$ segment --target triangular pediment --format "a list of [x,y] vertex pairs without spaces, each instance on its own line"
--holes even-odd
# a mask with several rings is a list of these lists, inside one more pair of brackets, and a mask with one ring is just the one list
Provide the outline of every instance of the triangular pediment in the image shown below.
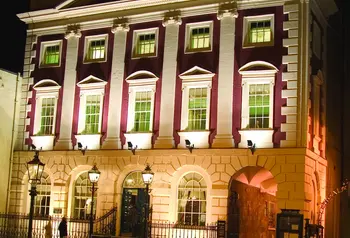
[[243,75],[246,74],[259,74],[263,71],[266,73],[274,73],[278,72],[278,70],[275,66],[270,63],[263,61],[253,61],[246,64],[239,69],[239,73]]
[[104,87],[107,83],[107,82],[101,79],[91,75],[82,80],[78,83],[77,84],[78,87],[83,88],[89,88]]
[[208,70],[202,68],[198,66],[194,66],[194,67],[190,69],[179,75],[180,78],[182,79],[199,78],[212,78],[215,74]]
[[141,70],[136,72],[135,72],[130,75],[126,78],[126,81],[130,84],[140,84],[155,83],[159,78],[153,73],[145,70]]
[[[106,3],[111,2],[118,2],[118,1],[118,0],[65,0],[67,1],[64,1],[58,5],[57,4],[56,9],[63,9],[80,7],[93,5]],[[119,1],[122,1],[124,0],[119,0]]]
[[33,88],[38,91],[56,91],[60,89],[61,87],[58,83],[53,80],[49,79],[44,79],[42,80],[41,80],[34,85]]

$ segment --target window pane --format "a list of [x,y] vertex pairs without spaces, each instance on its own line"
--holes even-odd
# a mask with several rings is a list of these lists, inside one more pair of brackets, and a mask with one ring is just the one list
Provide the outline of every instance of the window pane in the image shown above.
[[34,210],[34,214],[37,216],[48,216],[49,214],[50,205],[51,185],[50,179],[48,175],[44,172],[41,179],[41,183],[37,185],[37,196],[35,197]]
[[97,60],[104,59],[105,57],[105,39],[102,39],[98,40],[90,41],[88,52],[88,60]]
[[41,120],[40,129],[38,135],[51,135],[55,132],[53,132],[54,124],[53,126],[54,119],[55,99],[56,98],[43,98],[42,101],[41,115],[40,122]]
[[59,49],[59,45],[55,45],[53,46],[49,46],[45,47],[44,60],[43,59],[44,64],[49,65],[58,65],[59,63],[59,53],[60,55]]
[[151,118],[151,114],[152,92],[150,91],[146,91],[142,92],[136,92],[135,99],[135,105],[134,126],[134,131],[143,132],[147,132],[151,130],[150,126]]
[[256,43],[271,42],[271,33],[272,35],[271,28],[271,24],[270,20],[264,20],[266,21],[262,21],[250,22],[249,37],[249,43]]
[[178,210],[177,208],[178,216],[178,223],[182,224],[193,225],[205,225],[206,219],[205,220],[206,210],[206,195],[205,197],[206,189],[206,185],[204,182],[203,178],[200,174],[194,173],[189,173],[184,176],[181,180],[178,187]]
[[[85,172],[78,177],[74,184],[74,196],[73,200],[74,208],[74,215],[73,213],[74,218],[82,219],[86,219],[90,218],[91,204],[91,184],[88,177],[88,173],[86,172]],[[93,214],[96,214],[97,194],[95,193],[94,197],[94,201]]]
[[139,55],[143,55],[154,54],[155,52],[155,33],[150,33],[148,34],[143,34],[138,36],[138,39],[136,49],[136,54]]
[[249,86],[249,128],[268,128],[270,127],[269,123],[270,111],[270,85],[268,84],[253,84]]
[[188,120],[188,130],[204,130],[206,129],[207,113],[207,88],[193,88],[189,89]]
[[190,37],[190,43],[189,45],[190,49],[202,49],[209,48],[210,46],[210,31],[209,27],[200,27],[202,28],[198,28],[192,29]]
[[101,95],[87,95],[86,98],[85,124],[85,128],[84,133],[87,134],[97,134],[99,133],[100,123],[100,105]]

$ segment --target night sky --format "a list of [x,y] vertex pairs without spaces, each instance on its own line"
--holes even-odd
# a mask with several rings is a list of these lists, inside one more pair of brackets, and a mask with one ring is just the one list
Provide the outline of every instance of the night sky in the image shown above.
[[1,52],[0,63],[0,68],[2,68],[16,73],[19,72],[22,74],[24,55],[24,51],[26,32],[26,25],[17,18],[16,14],[28,11],[29,0],[12,0],[7,2],[1,7],[0,14],[0,21],[1,29],[0,44],[2,48]]

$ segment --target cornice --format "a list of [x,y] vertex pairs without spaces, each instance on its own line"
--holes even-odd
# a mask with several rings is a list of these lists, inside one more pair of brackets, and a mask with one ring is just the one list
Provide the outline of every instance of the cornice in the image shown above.
[[[181,18],[191,16],[220,13],[220,6],[228,2],[224,0],[141,0],[121,3],[116,2],[69,9],[53,9],[24,13],[17,15],[21,20],[30,25],[28,32],[36,35],[64,33],[67,25],[79,24],[82,31],[92,29],[113,27],[116,19],[127,18],[129,24],[134,24],[152,21],[163,21],[168,13],[176,9],[181,12]],[[244,0],[237,0],[237,9],[256,8],[282,5],[286,2],[293,0],[252,0],[248,2]],[[235,18],[235,10],[226,12]],[[179,24],[181,19],[177,19],[175,23]],[[126,24],[123,29],[127,30]]]

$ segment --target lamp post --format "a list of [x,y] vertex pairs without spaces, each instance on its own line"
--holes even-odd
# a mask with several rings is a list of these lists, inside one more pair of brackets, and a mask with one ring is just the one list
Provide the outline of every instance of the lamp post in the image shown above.
[[42,163],[39,159],[39,151],[35,151],[35,154],[33,160],[32,160],[27,163],[27,168],[29,180],[30,185],[31,183],[31,188],[29,192],[31,198],[30,205],[29,219],[28,232],[28,238],[32,238],[32,228],[34,208],[34,203],[35,197],[37,194],[36,185],[41,183],[41,179],[45,164]]
[[146,186],[146,193],[145,210],[145,214],[144,233],[144,237],[147,238],[148,236],[148,229],[149,211],[149,200],[150,202],[149,195],[149,186],[152,182],[154,174],[151,169],[149,165],[148,163],[144,171],[142,171],[142,177],[143,181]]
[[93,231],[93,226],[94,216],[93,212],[94,204],[94,195],[97,188],[95,188],[95,183],[96,185],[98,181],[100,176],[100,172],[97,168],[96,165],[96,163],[90,171],[88,171],[88,173],[89,179],[92,184],[91,193],[92,193],[91,202],[90,219],[89,233],[89,237],[92,237]]

